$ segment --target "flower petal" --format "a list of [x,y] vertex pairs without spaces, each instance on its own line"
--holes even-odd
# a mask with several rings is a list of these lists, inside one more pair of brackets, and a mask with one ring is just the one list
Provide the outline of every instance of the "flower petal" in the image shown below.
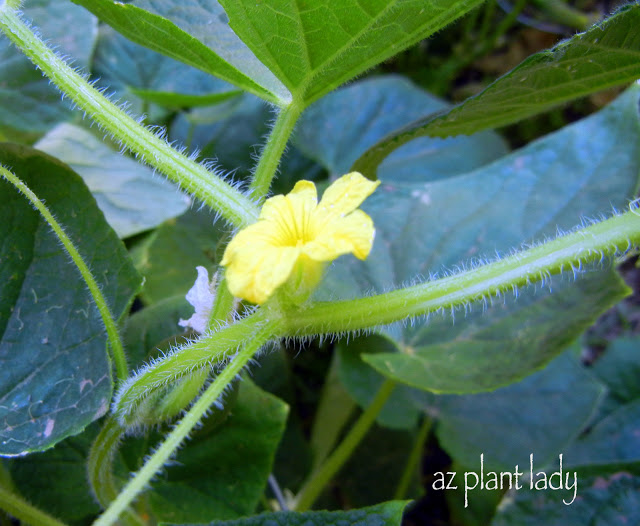
[[272,197],[266,201],[261,212],[259,220],[269,221],[273,224],[274,232],[277,236],[279,245],[296,246],[298,241],[305,242],[310,235],[309,226],[311,215],[317,205],[317,195],[315,185],[311,182],[303,180],[296,183],[292,191],[285,196],[279,195]]
[[233,295],[257,304],[262,304],[271,296],[274,291],[288,279],[300,254],[300,249],[295,247],[275,248],[268,245],[264,245],[244,254],[245,257],[239,258],[227,267],[226,276],[229,289]]
[[273,226],[270,222],[260,220],[239,231],[233,238],[225,249],[220,265],[227,266],[239,260],[248,256],[252,259],[252,255],[261,245],[274,245],[277,241],[277,232],[275,232]]
[[381,181],[372,181],[366,178],[357,172],[352,172],[341,177],[326,189],[318,206],[318,212],[321,214],[336,215],[343,216],[355,210],[377,187]]
[[338,218],[328,223],[320,234],[311,242],[304,246],[303,251],[308,257],[317,261],[330,261],[343,254],[352,253],[360,259],[365,260],[372,247],[375,231],[372,219],[365,213],[360,210],[356,210],[344,218]]
[[227,267],[226,276],[229,289],[233,295],[258,304],[264,303],[277,287],[287,280],[300,254],[300,249],[296,247],[283,247],[274,245],[273,224],[268,221],[261,220],[238,232],[226,248],[221,264]]

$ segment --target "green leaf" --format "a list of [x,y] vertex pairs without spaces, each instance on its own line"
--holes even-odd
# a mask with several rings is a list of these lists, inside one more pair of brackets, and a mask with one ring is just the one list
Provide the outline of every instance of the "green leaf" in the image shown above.
[[400,526],[402,518],[402,513],[408,502],[393,501],[366,508],[344,511],[317,511],[300,513],[288,512],[266,513],[251,517],[236,520],[211,522],[209,526]]
[[[106,337],[102,320],[78,272],[57,239],[36,211],[7,182],[2,182],[0,236],[3,240],[2,253],[0,308],[0,356],[4,364],[0,377],[0,454],[15,455],[48,448],[64,438],[77,433],[108,410],[112,390],[110,365],[106,349]],[[27,147],[4,144],[0,148],[0,163],[11,168],[45,203],[64,228],[93,272],[116,320],[123,315],[139,288],[140,279],[129,260],[124,247],[107,223],[81,178],[60,162],[42,153]]]
[[203,430],[193,432],[191,442],[176,456],[176,464],[166,468],[166,474],[161,481],[155,483],[149,497],[150,505],[159,521],[182,523],[189,522],[202,523],[215,519],[231,519],[253,513],[262,494],[273,463],[273,458],[284,429],[288,411],[288,406],[275,397],[261,390],[245,378],[241,383],[237,402],[223,426],[212,429],[208,428],[205,421]]
[[354,77],[434,33],[479,4],[479,0],[434,0],[428,3],[418,0],[373,0],[363,3],[353,0],[335,0],[318,3],[291,2],[287,0],[273,0],[269,2],[256,2],[252,0],[219,0],[228,15],[230,26],[264,64],[277,76],[293,95],[294,99],[307,105]]
[[[486,393],[459,396],[453,395],[436,396],[415,391],[415,400],[429,414],[437,415],[438,421],[436,432],[440,443],[450,456],[469,470],[480,472],[480,455],[484,454],[486,470],[513,470],[516,464],[521,467],[529,465],[529,457],[533,452],[535,465],[541,469],[558,462],[558,454],[562,453],[567,443],[575,438],[586,425],[605,393],[605,387],[588,374],[570,353],[565,353],[553,361],[543,370],[529,376],[520,382]],[[565,455],[565,461],[569,461],[569,455]]]
[[[296,130],[293,142],[307,155],[325,166],[331,174],[339,176],[348,172],[358,157],[383,137],[415,119],[416,112],[427,114],[448,108],[448,104],[413,85],[409,80],[396,76],[386,76],[363,80],[338,90],[312,105],[302,116]],[[432,181],[470,171],[497,159],[508,152],[504,140],[491,131],[474,136],[443,139],[421,138],[401,148],[383,163],[378,174],[381,180],[414,181],[418,172],[420,182]]]
[[75,125],[63,123],[54,128],[34,146],[38,149],[56,157],[66,163],[82,177],[96,199],[107,220],[121,238],[127,237],[155,227],[167,219],[181,214],[189,207],[189,199],[179,193],[175,187],[166,181],[154,175],[151,169],[113,150],[89,132]]
[[596,360],[592,368],[593,373],[608,386],[609,393],[620,405],[640,398],[640,385],[637,380],[640,376],[640,355],[638,351],[640,340],[636,337],[628,337],[615,339],[607,348],[604,354]]
[[[339,375],[342,383],[361,408],[366,408],[371,402],[384,381],[384,377],[375,371],[363,361],[379,353],[387,353],[396,351],[394,342],[380,335],[371,336],[358,338],[346,345],[343,341],[338,343],[337,348],[339,355]],[[393,429],[414,429],[417,423],[419,414],[410,398],[410,390],[403,386],[399,385],[394,390],[389,399],[380,412],[376,420],[379,425]]]
[[[594,526],[607,526],[640,523],[640,477],[624,471],[612,471],[606,474],[578,479],[577,498],[572,501],[574,490],[530,490],[528,486],[506,498],[499,508],[490,526],[537,526],[541,524],[545,526],[585,525]],[[569,472],[569,483],[573,485],[573,473]]]
[[363,359],[382,374],[414,387],[441,393],[470,393],[491,390],[519,379],[540,368],[569,345],[603,313],[629,294],[629,290],[614,271],[588,273],[575,283],[554,283],[552,294],[536,293],[531,289],[517,299],[505,297],[504,302],[485,313],[477,312],[467,316],[464,322],[443,331],[440,324],[431,324],[418,331],[405,330],[404,336],[403,353],[365,354]]
[[[2,37],[0,44],[0,127],[32,134],[43,133],[50,127],[71,117],[71,111],[67,102],[63,101],[60,94],[20,51],[11,45],[8,39]],[[87,68],[93,49],[97,33],[97,21],[91,14],[69,3],[50,0],[27,0],[22,7],[25,16],[31,20],[45,39],[60,52],[74,57],[74,64],[81,68]],[[69,27],[80,27],[83,31],[69,31]]]
[[289,93],[277,80],[253,55],[229,28],[223,10],[215,0],[202,0],[151,2],[139,1],[137,5],[120,3],[109,0],[72,0],[81,5],[129,39],[152,50],[216,76],[271,102],[282,105],[290,99]]
[[170,108],[176,108],[206,106],[218,104],[231,98],[239,96],[242,92],[238,90],[230,90],[219,93],[203,94],[187,94],[163,91],[130,88],[132,93],[143,100]]
[[640,389],[638,385],[638,375],[640,371],[640,353],[638,353],[638,338],[629,337],[614,340],[590,369],[608,388],[607,396],[598,416],[589,429],[576,440],[567,451],[566,458],[567,465],[587,467],[591,470],[606,464],[627,465],[640,462],[640,449],[637,444],[640,434]]
[[87,483],[86,459],[91,445],[98,433],[99,426],[95,424],[86,429],[82,434],[69,438],[48,451],[10,460],[9,467],[12,479],[18,490],[30,503],[60,519],[69,522],[89,521],[100,512],[100,508],[90,490]]
[[[479,170],[447,179],[420,184],[417,170],[415,184],[399,183],[389,180],[365,202],[363,207],[373,218],[377,228],[376,241],[368,260],[362,263],[345,258],[337,261],[325,280],[325,289],[317,294],[319,298],[359,296],[372,289],[383,291],[421,275],[431,275],[470,264],[487,255],[507,253],[524,241],[540,240],[572,227],[582,218],[610,212],[611,207],[623,208],[635,194],[640,170],[640,155],[635,145],[640,139],[638,116],[639,86],[634,86],[614,103],[600,112],[533,143]],[[366,356],[365,360],[383,373],[410,385],[446,392],[472,392],[504,385],[536,370],[564,348],[606,308],[626,294],[626,287],[612,274],[602,274],[547,298],[540,292],[517,290],[520,299],[502,298],[492,306],[472,305],[464,323],[452,324],[450,317],[432,316],[428,323],[402,328],[395,326],[389,330],[402,347],[404,354]],[[519,334],[532,335],[527,312],[536,317],[539,330],[529,346]],[[562,278],[547,282],[553,289],[559,288]]]
[[550,50],[538,53],[528,58],[513,70],[496,81],[482,92],[450,110],[426,116],[389,135],[370,148],[354,165],[354,169],[374,175],[378,166],[394,150],[419,136],[444,137],[461,134],[470,134],[483,130],[507,125],[548,110],[562,103],[614,86],[632,82],[640,76],[640,34],[635,30],[640,24],[640,5],[632,3],[623,7],[615,14],[587,31],[562,42]]
[[138,114],[149,113],[154,120],[158,120],[167,114],[166,109],[149,106],[149,102],[172,108],[191,105],[216,104],[242,93],[226,82],[141,46],[125,38],[108,26],[101,26],[93,62],[92,72],[98,79],[97,84],[106,89],[117,99],[125,99],[131,111]]
[[582,437],[569,448],[566,456],[567,464],[571,466],[591,466],[595,465],[640,463],[640,449],[638,445],[638,437],[640,433],[640,398],[619,408],[600,421]]
[[149,304],[175,296],[185,296],[196,280],[196,266],[203,266],[211,271],[221,254],[217,254],[222,234],[214,225],[215,215],[203,209],[197,210],[189,210],[180,217],[167,221],[153,232],[134,249],[132,254],[136,267],[145,278],[145,286],[141,294],[142,300]]

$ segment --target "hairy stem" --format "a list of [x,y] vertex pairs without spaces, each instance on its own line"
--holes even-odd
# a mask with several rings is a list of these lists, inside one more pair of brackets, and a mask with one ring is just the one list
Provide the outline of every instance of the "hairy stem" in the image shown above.
[[376,419],[397,384],[394,380],[386,379],[370,404],[353,426],[347,435],[334,451],[321,466],[318,470],[314,472],[303,486],[296,498],[295,510],[301,512],[309,509],[326,486],[326,485],[342,467],[362,440]]
[[114,404],[114,410],[122,425],[136,424],[136,410],[143,401],[157,391],[198,370],[207,367],[223,362],[235,353],[240,345],[249,339],[256,330],[265,323],[266,314],[262,309],[254,314],[215,333],[205,336],[188,346],[175,351],[162,359],[141,370],[124,384],[116,396]]
[[140,470],[136,474],[104,513],[94,522],[94,526],[110,526],[117,520],[120,515],[144,489],[181,444],[214,402],[219,399],[223,392],[264,344],[273,337],[277,329],[278,322],[272,321],[263,323],[249,338],[243,340],[248,343],[236,355],[211,384]]
[[263,201],[268,192],[272,181],[275,175],[283,153],[296,122],[301,113],[302,109],[297,103],[291,103],[280,111],[274,126],[268,138],[257,165],[254,173],[254,177],[250,187],[251,195]]
[[286,336],[301,336],[359,330],[386,324],[446,308],[459,306],[487,297],[501,294],[565,271],[578,271],[583,264],[623,252],[640,243],[640,215],[636,208],[630,211],[557,238],[543,244],[516,254],[459,274],[382,294],[346,301],[316,303],[286,314]]
[[217,175],[174,149],[163,139],[151,132],[112,103],[41,41],[20,18],[18,14],[7,6],[0,6],[0,28],[43,72],[60,90],[76,103],[78,107],[90,115],[97,123],[145,162],[162,172],[188,192],[194,195],[215,210],[236,227],[243,227],[255,221],[258,215],[258,210],[251,200],[224,181]]
[[235,299],[229,290],[227,284],[226,276],[223,275],[218,284],[214,302],[209,318],[208,327],[215,329],[216,325],[231,322],[231,318],[233,314]]
[[21,497],[0,487],[0,507],[21,522],[33,526],[66,526],[64,523],[42,511],[36,508]]
[[82,257],[70,239],[45,205],[25,183],[7,169],[0,165],[0,175],[12,184],[21,194],[25,196],[48,224],[58,238],[78,269],[90,292],[102,318],[106,331],[116,371],[117,378],[121,381],[127,378],[128,372],[126,357],[116,324],[108,305],[96,281]]

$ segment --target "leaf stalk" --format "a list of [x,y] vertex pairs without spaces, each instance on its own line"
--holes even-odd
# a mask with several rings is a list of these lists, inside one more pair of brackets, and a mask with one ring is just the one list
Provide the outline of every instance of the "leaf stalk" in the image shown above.
[[118,331],[117,325],[112,315],[107,302],[102,293],[99,286],[84,260],[69,237],[44,204],[24,182],[11,172],[0,165],[0,175],[13,185],[21,194],[25,196],[34,208],[39,212],[58,238],[76,266],[87,286],[100,314],[105,327],[118,380],[122,381],[128,377],[128,369],[125,352]]
[[250,199],[238,191],[216,174],[171,147],[166,140],[150,131],[109,100],[74,70],[31,31],[15,11],[5,6],[0,6],[0,28],[64,94],[74,101],[77,106],[88,114],[105,130],[111,134],[125,146],[136,154],[138,158],[162,172],[184,189],[221,214],[224,218],[237,227],[243,227],[255,221],[258,216],[257,208]]

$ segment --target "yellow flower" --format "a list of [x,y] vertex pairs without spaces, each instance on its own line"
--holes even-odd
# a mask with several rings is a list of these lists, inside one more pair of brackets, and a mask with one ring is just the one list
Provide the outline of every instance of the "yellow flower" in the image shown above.
[[264,303],[285,281],[294,292],[302,290],[305,296],[316,286],[322,274],[323,262],[331,261],[344,254],[352,253],[360,259],[366,259],[371,249],[375,231],[371,217],[356,208],[375,190],[379,183],[370,181],[356,171],[343,176],[326,189],[321,201],[317,202],[316,188],[312,182],[304,180],[298,182],[289,194],[274,196],[266,201],[257,222],[238,232],[226,248],[221,264],[226,267],[226,276],[229,289],[234,295],[258,304]]

